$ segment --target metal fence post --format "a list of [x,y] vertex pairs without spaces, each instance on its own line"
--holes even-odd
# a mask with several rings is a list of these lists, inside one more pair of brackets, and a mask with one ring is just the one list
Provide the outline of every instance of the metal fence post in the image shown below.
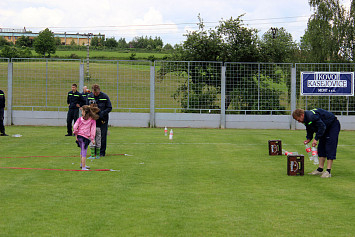
[[[291,114],[296,109],[296,99],[297,101],[296,94],[296,68],[292,66],[291,71],[291,104]],[[295,130],[296,128],[296,122],[297,121],[293,120],[292,115],[290,117],[290,124],[291,130]]]
[[260,65],[261,66],[259,62],[258,64],[258,110],[260,110],[260,67],[261,69]]
[[46,98],[46,108],[48,105],[48,59],[46,59],[46,94],[45,92]]
[[225,112],[226,112],[225,106],[226,94],[226,66],[222,66],[221,75],[221,107],[220,122],[220,126],[222,129],[226,128],[226,116]]
[[80,64],[79,69],[79,91],[81,91],[84,86],[84,64]]
[[116,74],[117,78],[117,87],[116,94],[117,100],[116,98],[117,107],[115,108],[118,108],[119,103],[118,99],[119,97],[118,95],[120,87],[119,81],[120,77],[119,72],[120,74],[119,61],[117,61],[117,73],[116,71],[117,75]]
[[188,90],[187,88],[188,96],[187,107],[188,111],[190,109],[189,104],[190,106],[190,82],[189,84],[190,78],[190,62],[188,62],[188,71],[187,69],[188,77],[187,79],[188,83]]
[[150,69],[150,120],[149,127],[153,128],[154,126],[155,128],[155,66],[151,66]]
[[10,62],[8,64],[8,84],[7,101],[7,120],[6,125],[12,125],[12,109],[13,91],[13,64],[14,63]]

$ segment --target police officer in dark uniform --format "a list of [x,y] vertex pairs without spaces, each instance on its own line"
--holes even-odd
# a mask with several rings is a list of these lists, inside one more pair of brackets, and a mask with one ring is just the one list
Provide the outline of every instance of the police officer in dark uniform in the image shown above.
[[67,115],[67,134],[64,136],[72,136],[72,121],[76,122],[76,121],[79,117],[79,110],[81,103],[81,95],[77,90],[77,84],[72,84],[72,90],[68,92],[67,101],[68,106],[69,104],[69,109]]
[[5,95],[3,91],[1,89],[0,91],[0,134],[1,132],[0,136],[8,136],[5,132],[4,120],[4,116],[5,100]]
[[93,102],[97,104],[99,109],[100,109],[99,115],[99,119],[96,123],[100,123],[101,133],[101,140],[100,157],[104,157],[106,153],[107,140],[108,124],[109,118],[109,114],[112,110],[112,106],[111,102],[109,98],[105,93],[101,92],[100,87],[97,83],[92,86],[92,91],[87,97],[87,104],[93,103]]
[[[336,158],[337,147],[340,130],[340,124],[337,118],[334,114],[323,109],[318,108],[312,110],[306,111],[302,109],[296,109],[292,114],[293,118],[299,122],[305,124],[307,133],[304,143],[305,144],[309,143],[313,138],[312,145],[314,147],[316,147],[318,142],[319,168],[308,174],[313,175],[321,175],[322,178],[331,178],[331,169],[333,162]],[[327,158],[327,170],[323,172],[325,161]],[[315,132],[315,138],[312,137]]]

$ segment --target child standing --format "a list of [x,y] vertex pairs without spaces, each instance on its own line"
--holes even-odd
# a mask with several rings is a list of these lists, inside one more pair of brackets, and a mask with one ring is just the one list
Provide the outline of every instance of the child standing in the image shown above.
[[96,128],[96,121],[99,117],[97,113],[98,108],[90,107],[86,105],[85,104],[82,108],[82,117],[81,117],[75,122],[74,127],[74,133],[76,137],[76,141],[78,145],[81,149],[81,166],[82,170],[88,170],[89,167],[86,166],[86,159],[87,149],[90,142],[90,141],[95,142]]
[[[101,139],[101,119],[99,118],[96,122],[96,131],[95,142],[92,142],[89,144],[91,152],[91,156],[87,159],[99,159],[100,157]],[[90,107],[94,107],[97,108],[97,114],[100,110],[94,100],[90,103]]]

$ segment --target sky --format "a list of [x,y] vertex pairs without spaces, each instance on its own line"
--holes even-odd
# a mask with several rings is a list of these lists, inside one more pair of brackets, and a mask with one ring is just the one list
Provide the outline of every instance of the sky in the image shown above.
[[[180,0],[174,1],[156,0],[41,0],[0,0],[0,28],[23,29],[25,28],[33,32],[39,32],[47,28],[56,33],[84,33],[105,34],[106,38],[114,37],[116,39],[125,38],[127,42],[136,37],[146,36],[161,37],[164,44],[176,45],[186,40],[186,31],[198,30],[198,15],[200,15],[207,29],[216,27],[221,20],[234,19],[243,14],[242,20],[247,27],[259,30],[261,35],[272,27],[283,27],[292,35],[294,40],[298,42],[306,29],[308,20],[313,12],[309,5],[307,0]],[[349,6],[351,0],[340,0],[345,6]]]

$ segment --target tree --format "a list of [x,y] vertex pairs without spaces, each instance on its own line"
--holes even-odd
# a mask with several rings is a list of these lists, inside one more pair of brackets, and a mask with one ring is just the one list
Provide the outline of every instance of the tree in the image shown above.
[[72,39],[70,43],[70,46],[76,46],[76,43],[74,39]]
[[121,38],[117,41],[118,43],[118,47],[123,49],[128,48],[128,45],[125,38]]
[[36,37],[34,42],[33,45],[37,53],[42,55],[45,57],[47,53],[49,58],[52,53],[54,54],[56,51],[56,43],[54,35],[47,27],[46,29],[40,32],[38,36],[39,37]]
[[90,46],[92,46],[96,47],[103,46],[104,43],[104,39],[102,37],[98,37],[96,36],[92,38],[91,37]]
[[355,16],[355,0],[352,0],[350,10],[348,16],[348,26],[346,32],[347,32],[346,47],[347,51],[346,55],[349,59],[349,61],[354,61],[355,59]]
[[12,46],[13,47],[11,47],[7,45],[5,46],[4,46],[1,52],[1,57],[8,58],[18,58],[19,56],[19,54],[16,48]]
[[198,25],[199,29],[196,31],[189,32],[185,35],[187,38],[183,43],[176,47],[176,51],[174,55],[176,60],[205,61],[243,62],[255,62],[260,60],[260,54],[258,44],[258,31],[255,29],[250,29],[244,26],[241,15],[236,19],[231,18],[225,21],[221,20],[218,26],[214,29],[206,30],[202,18],[198,16],[199,21]]
[[152,45],[153,49],[161,49],[163,46],[163,40],[159,37],[155,37],[153,40],[150,36],[149,41],[150,39],[150,44]]
[[8,45],[8,46],[12,45],[12,42],[7,41],[4,37],[1,36],[0,39],[0,46],[3,46]]
[[168,44],[164,45],[163,50],[168,51],[173,51],[174,48],[173,47],[171,44],[167,43]]
[[29,47],[21,47],[23,48],[19,49],[19,57],[24,58],[28,58],[32,57],[32,53]]
[[22,36],[18,38],[16,42],[16,46],[18,46],[23,47],[21,46],[28,47],[32,47],[33,43],[33,42],[32,38],[31,40],[29,36]]
[[[241,15],[236,19],[231,18],[224,21],[220,21],[219,25],[214,29],[206,30],[202,19],[199,15],[199,30],[190,32],[185,35],[187,38],[183,43],[175,47],[173,59],[183,61],[213,61],[236,62],[255,62],[260,60],[260,51],[258,35],[258,31],[254,29],[250,29],[244,26]],[[170,70],[179,70],[179,74],[187,73],[189,76],[184,83],[180,85],[173,97],[179,100],[183,109],[187,105],[186,100],[188,94],[190,99],[194,99],[193,104],[199,109],[216,109],[217,93],[220,93],[220,86],[216,85],[216,81],[220,81],[220,67],[214,67],[213,64],[205,63],[197,64],[197,63],[184,68],[172,69]],[[255,104],[248,98],[258,89],[258,82],[254,80],[258,74],[258,68],[256,64],[244,65],[232,70],[227,70],[226,81],[226,96],[225,107],[226,109],[231,105],[238,107],[245,107],[252,108]],[[163,67],[161,76],[170,71]],[[243,87],[246,83],[252,91],[248,91]],[[249,76],[245,76],[245,71],[250,72]],[[273,102],[278,103],[276,96]],[[265,88],[266,92],[270,88]],[[266,74],[264,78],[268,78]],[[239,92],[238,88],[242,89]]]
[[4,46],[0,53],[0,57],[9,58],[27,58],[32,57],[32,53],[30,49],[27,47],[18,48],[18,47],[11,46],[5,45],[7,46]]
[[303,55],[308,55],[308,61],[317,62],[340,62],[346,60],[348,55],[347,42],[347,32],[349,25],[352,29],[355,26],[350,26],[349,23],[347,12],[344,7],[340,4],[339,0],[309,0],[309,4],[315,11],[308,21],[307,28],[304,35],[301,39],[301,49]]
[[[208,110],[209,109],[217,109],[219,105],[216,105],[217,95],[220,90],[220,87],[216,87],[215,82],[219,80],[220,76],[220,67],[214,68],[212,63],[194,63],[188,66],[175,68],[173,64],[169,69],[163,67],[159,74],[162,78],[167,73],[174,71],[181,75],[191,75],[191,77],[186,79],[177,89],[175,93],[172,95],[175,100],[179,101],[184,112],[196,112],[200,109]],[[202,19],[199,15],[198,31],[187,32],[185,41],[179,45],[175,45],[175,49],[172,57],[174,60],[185,61],[218,61],[220,58],[222,47],[222,41],[216,31],[212,29],[206,30]],[[167,64],[167,68],[171,65]]]
[[163,46],[163,42],[161,38],[160,37],[156,37],[153,39],[150,35],[149,39],[146,35],[145,37],[141,36],[142,37],[134,37],[132,41],[129,42],[129,46],[130,44],[133,48],[148,49],[156,49],[160,48],[160,50]]
[[297,45],[293,40],[291,34],[287,32],[284,28],[271,28],[265,33],[263,35],[260,41],[260,50],[261,58],[263,62],[269,62],[284,63],[295,62],[295,55],[298,50]]
[[244,26],[242,19],[243,14],[236,19],[230,18],[229,20],[221,21],[219,25],[216,28],[218,36],[222,42],[222,46],[221,57],[222,61],[239,62],[255,62],[259,61],[260,57],[260,53],[258,45],[258,30],[254,29],[250,29]]
[[116,38],[111,37],[113,38],[110,38],[106,39],[105,44],[106,47],[111,48],[116,48],[118,46],[118,42],[114,39]]
[[62,44],[61,39],[60,37],[55,37],[55,44],[57,45],[61,45]]
[[[273,42],[270,37],[270,32],[266,33],[262,41],[259,40],[257,30],[243,26],[242,15],[235,19],[221,20],[218,25],[213,29],[206,30],[203,21],[199,15],[198,31],[187,32],[186,39],[182,44],[175,46],[175,50],[173,56],[173,60],[186,61],[213,61],[236,62],[256,62],[265,59],[272,61],[289,59],[295,46],[290,35],[285,30],[281,29],[279,33],[280,38]],[[260,71],[257,64],[228,64],[228,68],[226,71],[226,93],[225,108],[240,110],[267,110],[276,109],[285,110],[280,104],[280,97],[287,85],[285,82],[288,77],[278,66],[269,71]],[[177,89],[173,97],[180,102],[185,111],[189,111],[189,109],[215,109],[219,107],[218,96],[216,96],[221,90],[219,83],[215,83],[221,80],[221,67],[216,67],[213,63],[205,62],[203,63],[195,63],[188,65],[176,67],[168,63],[159,71],[161,79],[168,73],[177,73],[182,76],[189,75],[183,83]],[[267,95],[269,103],[259,104],[254,95],[261,95]],[[261,44],[265,48],[273,46],[266,54],[261,53]],[[282,78],[283,87],[279,89],[274,86],[282,81],[274,78]],[[272,51],[281,45],[284,47],[276,52]],[[192,108],[191,103],[196,107]],[[283,55],[286,51],[287,55]],[[244,85],[248,85],[247,89]]]
[[[312,62],[350,62],[354,60],[354,47],[355,31],[354,27],[355,19],[355,4],[354,0],[351,1],[351,7],[348,12],[339,0],[309,0],[309,4],[315,10],[308,22],[307,29],[301,40],[301,49],[302,55],[307,55],[305,58]],[[345,109],[354,110],[355,104],[353,97],[335,97],[330,100],[339,106],[339,110]],[[329,100],[329,98],[323,97],[313,97],[306,102],[311,106],[319,104]],[[352,67],[348,64],[348,69],[342,69],[345,70],[353,71]]]
[[221,57],[222,52],[222,40],[215,30],[211,29],[207,31],[203,22],[202,17],[198,16],[199,21],[198,26],[199,27],[197,31],[188,32],[188,33],[184,35],[186,39],[182,44],[176,45],[175,50],[173,56],[174,60],[185,61],[219,61]]

